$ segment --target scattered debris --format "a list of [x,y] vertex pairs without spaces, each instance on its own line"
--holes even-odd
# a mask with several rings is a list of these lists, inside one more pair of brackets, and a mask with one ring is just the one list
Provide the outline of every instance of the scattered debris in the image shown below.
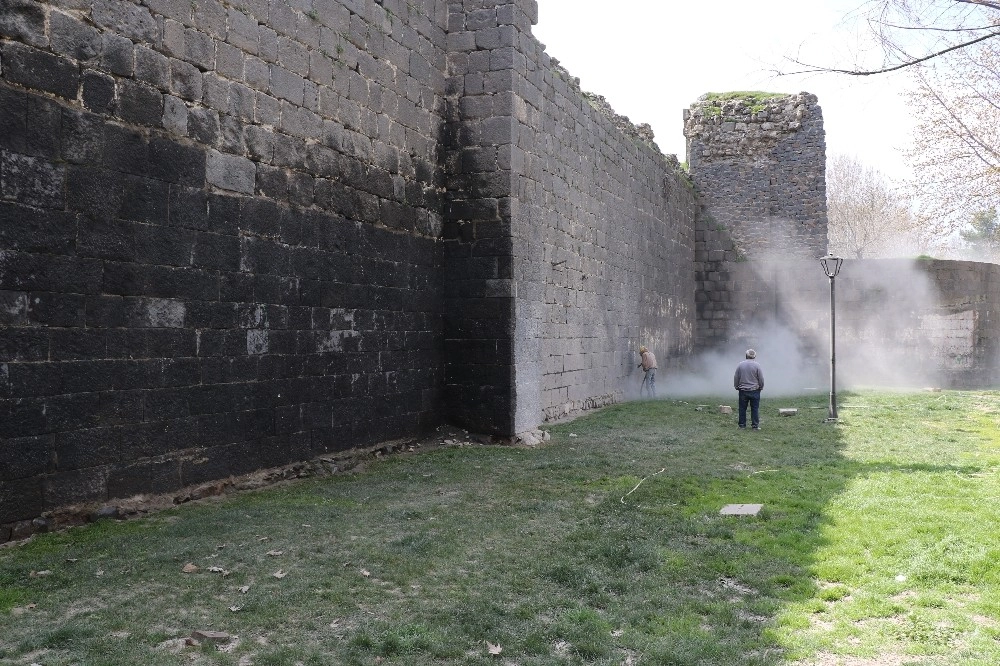
[[29,573],[29,577],[32,578],[46,577],[52,574],[52,570],[44,570],[40,571],[32,571]]
[[719,413],[724,414],[732,414],[733,412],[732,407],[728,405],[718,405]]
[[104,519],[114,519],[116,520],[121,518],[121,513],[119,507],[115,505],[103,506],[92,512],[89,516],[89,522],[97,522]]
[[165,651],[175,655],[181,653],[187,645],[187,641],[191,639],[183,638],[178,638],[174,639],[170,639],[156,645],[156,649]]
[[360,571],[361,575],[367,578],[371,576],[371,572],[366,569],[362,568]]
[[277,550],[272,550],[265,553],[269,556],[270,556],[274,557],[283,555],[283,551]]
[[247,594],[251,588],[251,586],[250,585],[246,585],[239,588],[238,588],[241,593],[243,594]]
[[287,573],[282,570],[279,570],[272,574],[272,576],[278,579],[282,579],[288,575]]
[[189,562],[189,563],[185,564],[181,571],[184,573],[195,573],[199,571],[199,567],[195,564]]
[[779,408],[779,416],[792,416],[797,414],[797,408]]
[[487,645],[489,654],[496,656],[502,653],[503,649],[500,645],[496,645],[491,643],[487,640],[486,645]]
[[213,643],[225,643],[231,640],[230,634],[223,632],[207,630],[195,630],[191,635],[191,639],[200,643],[204,642]]
[[515,437],[515,444],[523,446],[532,447],[538,446],[540,444],[551,439],[550,433],[541,429],[535,429],[535,430],[523,432]]

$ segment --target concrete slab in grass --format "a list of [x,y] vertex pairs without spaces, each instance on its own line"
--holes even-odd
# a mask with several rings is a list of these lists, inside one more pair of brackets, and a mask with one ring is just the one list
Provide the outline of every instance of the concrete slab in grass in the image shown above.
[[727,516],[757,516],[763,508],[763,504],[730,504],[723,507],[720,511],[720,515]]

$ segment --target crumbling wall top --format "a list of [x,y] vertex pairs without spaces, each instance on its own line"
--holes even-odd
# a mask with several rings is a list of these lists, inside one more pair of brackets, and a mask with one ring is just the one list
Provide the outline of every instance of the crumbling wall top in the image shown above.
[[[684,110],[684,134],[688,141],[688,158],[754,154],[770,148],[783,137],[800,131],[807,125],[817,121],[822,122],[822,116],[816,95],[805,92],[794,94],[742,91],[723,93],[708,93]],[[700,150],[693,154],[692,141],[698,141]]]

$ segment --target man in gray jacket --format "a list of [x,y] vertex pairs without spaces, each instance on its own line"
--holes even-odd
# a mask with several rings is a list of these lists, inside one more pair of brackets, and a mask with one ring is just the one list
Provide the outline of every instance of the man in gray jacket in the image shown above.
[[746,359],[737,366],[734,377],[734,387],[739,393],[739,417],[738,424],[741,429],[746,429],[746,417],[747,407],[749,404],[751,411],[751,426],[753,430],[760,430],[759,408],[761,391],[764,387],[764,378],[762,368],[756,361],[756,353],[754,349],[748,349],[745,354]]

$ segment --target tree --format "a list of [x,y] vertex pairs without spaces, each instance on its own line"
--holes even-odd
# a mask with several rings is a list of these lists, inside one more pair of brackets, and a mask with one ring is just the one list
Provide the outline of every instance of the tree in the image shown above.
[[835,153],[827,163],[828,238],[830,251],[859,259],[866,258],[894,256],[911,253],[920,244],[918,234],[919,224],[910,210],[909,199],[876,169],[864,165],[857,157]]
[[961,236],[973,249],[977,258],[989,261],[996,261],[1000,256],[1000,219],[996,208],[979,211],[974,214],[967,230],[961,232]]
[[810,72],[837,72],[860,77],[906,70],[913,78],[913,88],[907,95],[917,121],[913,146],[908,155],[914,174],[909,193],[926,225],[922,235],[942,241],[964,227],[976,212],[989,209],[1000,203],[1000,0],[868,0],[846,20],[865,23],[877,61],[857,57],[853,65],[843,68],[810,65],[792,60]]
[[914,86],[907,95],[917,121],[913,144],[907,155],[914,172],[912,196],[922,202],[922,212],[933,220],[939,236],[962,224],[976,213],[996,206],[1000,199],[1000,40],[973,45],[912,69]]
[[890,73],[933,61],[977,45],[997,40],[1000,35],[1000,0],[868,0],[846,17],[846,23],[864,23],[875,47],[860,52],[875,52],[877,60],[863,60],[859,55],[853,65],[842,67],[809,63],[793,58],[788,59],[803,70],[784,74],[830,72],[859,76],[869,76]]

